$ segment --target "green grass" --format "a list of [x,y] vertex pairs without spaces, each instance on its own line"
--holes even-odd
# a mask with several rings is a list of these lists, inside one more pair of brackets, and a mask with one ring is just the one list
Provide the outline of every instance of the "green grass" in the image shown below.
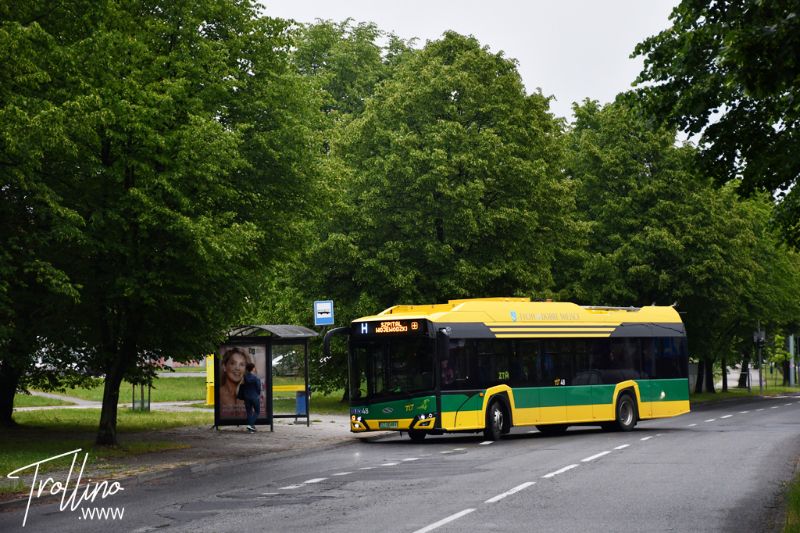
[[[187,367],[183,366],[185,367],[176,367],[172,369],[176,373],[200,372],[205,372],[207,368],[203,367]],[[164,370],[164,372],[169,372],[169,370]]]
[[[34,427],[48,430],[93,432],[97,430],[100,416],[100,409],[52,409],[48,410],[18,412],[14,414],[14,420],[19,424],[25,427]],[[119,409],[118,414],[118,432],[125,433],[156,430],[177,427],[213,424],[213,413],[205,412],[165,412],[161,411],[141,412],[134,412],[127,409]]]
[[[145,453],[184,448],[185,444],[173,441],[165,441],[145,435],[132,436],[137,433],[182,426],[209,425],[213,424],[213,413],[185,413],[153,412],[143,413],[120,410],[118,417],[118,430],[122,435],[121,446],[111,448],[93,446],[101,411],[95,409],[53,409],[38,411],[16,412],[13,418],[20,426],[12,430],[5,430],[0,441],[0,473],[6,474],[20,467],[79,448],[90,454],[89,463],[96,466],[113,468],[114,459]],[[71,461],[70,457],[42,464],[42,472],[69,468]],[[22,485],[10,481],[0,485],[0,494],[18,492],[24,489]],[[82,453],[77,460],[82,461]]]
[[787,495],[787,512],[786,523],[783,532],[786,533],[800,533],[800,476],[797,476],[790,486]]
[[[155,378],[150,395],[151,402],[185,401],[196,400],[204,400],[206,395],[206,388],[205,377],[185,377],[183,378]],[[102,383],[92,387],[85,387],[66,389],[62,394],[92,401],[102,401],[104,385]],[[132,385],[124,381],[120,388],[120,403],[131,403]],[[136,396],[139,400],[140,391],[137,386]],[[145,386],[145,401],[147,398],[148,390]]]
[[[722,392],[718,390],[715,394],[706,392],[698,394],[692,393],[689,398],[693,402],[698,402],[719,401],[734,398],[746,398],[760,396],[761,394],[757,385],[749,393],[747,389],[741,389],[734,387],[729,387],[728,392]],[[767,396],[771,396],[789,393],[796,393],[800,392],[800,388],[795,387],[771,386],[764,388],[763,395]]]
[[74,405],[74,403],[50,398],[25,394],[16,394],[14,400],[14,407],[28,407],[51,406],[70,405]]

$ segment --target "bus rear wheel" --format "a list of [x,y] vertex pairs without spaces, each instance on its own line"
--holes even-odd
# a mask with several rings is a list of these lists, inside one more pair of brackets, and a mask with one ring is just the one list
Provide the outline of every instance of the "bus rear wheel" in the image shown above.
[[486,417],[484,435],[487,440],[495,441],[500,439],[503,434],[508,432],[505,412],[499,401],[495,400],[491,402],[491,403],[486,413]]
[[408,434],[410,438],[413,442],[421,442],[425,439],[427,432],[412,429],[408,429]]
[[635,426],[637,422],[637,412],[636,403],[630,394],[622,394],[618,399],[616,407],[616,422],[615,420],[616,429],[620,431],[631,431]]

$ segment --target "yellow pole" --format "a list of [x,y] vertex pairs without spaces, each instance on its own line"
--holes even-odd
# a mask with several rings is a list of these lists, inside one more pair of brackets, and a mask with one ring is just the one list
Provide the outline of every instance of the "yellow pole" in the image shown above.
[[214,405],[214,371],[215,367],[214,356],[215,355],[211,354],[206,356],[206,381],[207,391],[206,404],[212,406]]

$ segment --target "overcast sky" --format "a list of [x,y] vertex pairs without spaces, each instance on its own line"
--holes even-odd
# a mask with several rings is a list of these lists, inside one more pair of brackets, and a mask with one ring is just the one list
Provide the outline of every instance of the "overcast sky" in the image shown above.
[[603,102],[611,101],[617,93],[628,89],[641,69],[641,59],[629,59],[634,46],[643,39],[669,27],[668,15],[679,0],[537,0],[523,1],[501,0],[392,0],[262,0],[267,15],[293,19],[300,22],[312,22],[318,18],[339,21],[351,17],[357,22],[374,22],[383,30],[393,32],[406,39],[418,37],[420,47],[427,40],[438,39],[446,29],[475,36],[481,43],[518,61],[520,73],[529,92],[540,88],[545,95],[553,95],[557,100],[550,105],[555,115],[571,117],[571,103],[588,97]]

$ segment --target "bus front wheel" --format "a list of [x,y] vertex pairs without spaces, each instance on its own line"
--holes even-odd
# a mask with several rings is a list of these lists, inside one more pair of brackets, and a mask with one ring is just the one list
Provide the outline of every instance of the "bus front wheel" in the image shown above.
[[503,433],[507,433],[505,416],[505,412],[500,402],[494,399],[491,403],[486,413],[486,420],[485,424],[484,435],[487,440],[495,441],[500,439]]
[[637,414],[636,403],[630,394],[621,394],[617,402],[616,409],[616,428],[621,431],[629,431],[633,429],[637,422]]

